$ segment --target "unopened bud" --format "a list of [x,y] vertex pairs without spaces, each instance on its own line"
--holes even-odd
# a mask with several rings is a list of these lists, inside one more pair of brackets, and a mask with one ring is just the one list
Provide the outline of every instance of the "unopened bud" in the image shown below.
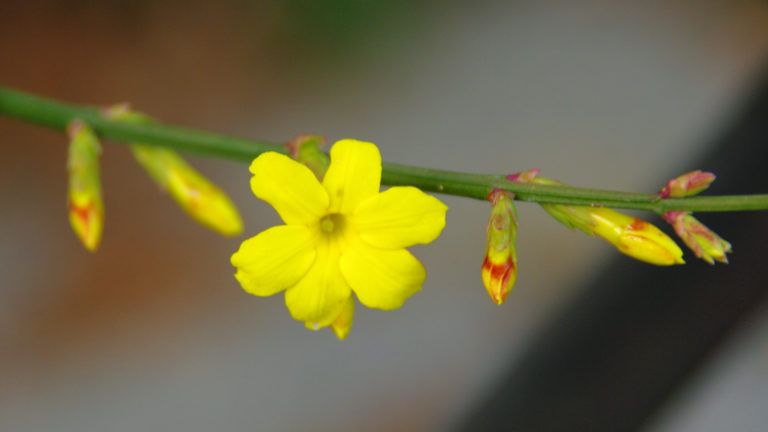
[[510,293],[515,283],[517,272],[516,237],[518,224],[516,211],[513,201],[514,196],[510,193],[499,189],[495,189],[489,194],[488,199],[493,204],[487,227],[487,241],[486,252],[481,273],[483,282],[490,297],[497,304],[502,304]]
[[[619,251],[638,260],[657,265],[685,264],[682,258],[682,251],[673,240],[652,224],[637,218],[616,211],[608,208],[554,204],[541,204],[541,207],[557,220],[572,229],[576,228],[590,235],[597,235],[616,247]],[[506,177],[510,180],[521,182],[526,176],[529,183],[548,185],[565,185],[555,180],[538,177],[533,176],[513,175]]]
[[531,169],[529,170],[521,171],[517,173],[509,175],[506,178],[511,181],[519,183],[531,183],[537,176],[541,170],[539,169]]
[[695,195],[708,188],[711,183],[717,178],[713,173],[696,170],[677,177],[668,181],[666,185],[661,190],[658,195],[662,198],[680,198]]
[[330,164],[328,154],[323,153],[322,149],[326,144],[326,138],[318,135],[313,135],[303,134],[298,136],[286,143],[286,147],[293,158],[300,163],[306,165],[315,175],[321,181]]
[[100,242],[104,221],[104,210],[98,160],[101,148],[98,138],[90,127],[82,121],[76,120],[69,124],[67,130],[70,140],[68,154],[69,185],[68,190],[69,212],[69,218],[71,226],[86,248],[90,251],[96,251]]
[[731,252],[732,248],[731,244],[722,238],[699,221],[688,212],[665,212],[664,217],[673,227],[676,233],[683,241],[694,253],[697,257],[705,261],[711,265],[716,261],[723,263],[729,263],[726,254]]
[[130,147],[136,159],[161,188],[165,189],[169,193],[185,212],[198,222],[226,236],[236,236],[242,232],[242,221],[235,207],[226,194],[191,167],[175,152],[162,148],[135,144]]
[[106,107],[101,110],[102,115],[110,119],[130,124],[148,124],[155,123],[155,120],[143,113],[132,110],[131,104],[127,102],[122,102]]
[[[242,231],[242,221],[236,208],[226,194],[193,168],[177,153],[168,149],[135,143],[130,146],[134,157],[156,183],[164,190],[168,191],[174,200],[181,206],[184,211],[201,224],[225,236],[239,235]],[[153,119],[141,113],[132,111],[126,102],[103,109],[102,114],[111,119],[133,124],[148,124],[155,123]]]
[[636,259],[655,265],[665,265],[684,264],[682,257],[682,251],[673,240],[652,224],[635,217],[629,216],[607,208],[587,208],[586,214],[590,223],[589,230],[615,246],[619,251]]

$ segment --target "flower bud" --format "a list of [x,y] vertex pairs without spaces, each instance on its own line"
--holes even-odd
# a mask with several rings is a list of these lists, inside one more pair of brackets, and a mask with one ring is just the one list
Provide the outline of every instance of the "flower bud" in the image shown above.
[[[682,251],[673,240],[653,225],[645,221],[624,214],[608,208],[554,204],[541,204],[541,207],[557,220],[572,229],[576,228],[590,235],[597,235],[612,244],[621,252],[638,260],[657,265],[685,264],[682,258]],[[532,183],[546,185],[564,185],[555,180],[534,176],[538,173],[533,170],[508,176],[508,180],[522,182],[526,180]]]
[[148,116],[140,112],[132,110],[131,104],[127,102],[122,102],[106,107],[101,110],[102,115],[110,119],[130,124],[150,124],[155,122],[155,120]]
[[163,148],[133,144],[131,148],[133,155],[140,164],[162,189],[166,189],[184,211],[201,224],[216,231],[225,236],[236,236],[242,232],[242,221],[235,207],[226,194],[191,167],[176,153]]
[[514,196],[510,193],[499,189],[495,189],[487,196],[492,205],[491,214],[486,228],[487,234],[487,240],[486,253],[481,272],[483,282],[490,297],[497,304],[503,304],[514,285],[517,273],[516,238],[518,224],[516,210],[513,203]]
[[98,157],[101,151],[101,147],[97,137],[91,128],[82,121],[76,120],[68,125],[67,131],[70,139],[68,155],[68,163],[69,179],[68,196],[69,218],[71,226],[86,248],[90,251],[94,251],[98,248],[104,224],[104,209],[99,171]]
[[664,217],[673,227],[676,233],[698,258],[702,259],[711,265],[716,261],[723,263],[729,263],[726,254],[731,252],[732,248],[731,244],[722,238],[699,221],[688,212],[665,212]]
[[588,230],[604,239],[615,246],[619,251],[634,258],[651,264],[662,265],[684,264],[682,257],[682,251],[673,240],[653,225],[640,219],[623,214],[607,208],[598,208],[580,207],[586,210],[586,218],[589,222]]
[[[541,169],[531,169],[529,170],[521,171],[517,173],[509,175],[506,178],[511,181],[519,183],[530,183],[535,181],[533,180],[547,180],[545,179],[536,179],[537,175],[540,173]],[[558,183],[553,180],[552,182]]]
[[351,329],[353,323],[355,302],[352,296],[350,296],[345,304],[341,313],[330,326],[332,330],[339,340],[345,340]]
[[662,198],[678,198],[696,195],[700,192],[708,188],[711,183],[717,178],[713,173],[696,170],[677,177],[668,181],[666,185],[661,190],[658,195]]
[[[225,236],[239,235],[242,231],[242,221],[235,206],[224,192],[186,163],[184,159],[172,150],[135,143],[131,145],[132,152],[137,161],[160,187],[168,192],[187,214],[200,223]],[[122,103],[104,109],[102,114],[111,119],[133,124],[149,124],[155,121],[142,113],[132,111],[128,103]]]
[[309,167],[318,179],[322,179],[329,166],[329,157],[321,150],[326,144],[326,138],[321,136],[315,135],[302,134],[297,136],[292,140],[286,143],[286,147],[293,158],[300,163]]

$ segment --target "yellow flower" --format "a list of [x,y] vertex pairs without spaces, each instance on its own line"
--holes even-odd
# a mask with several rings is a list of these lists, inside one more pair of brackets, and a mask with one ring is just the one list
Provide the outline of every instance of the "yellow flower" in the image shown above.
[[333,329],[343,339],[352,323],[352,291],[361,303],[367,307],[388,310],[399,308],[406,299],[419,290],[425,278],[425,271],[421,263],[404,248],[412,245],[429,243],[438,237],[444,226],[447,207],[437,199],[413,187],[393,187],[380,193],[381,158],[377,147],[371,143],[346,139],[336,142],[330,153],[330,165],[321,184],[309,168],[281,154],[270,152],[262,154],[254,160],[250,168],[252,174],[251,187],[255,195],[273,206],[286,224],[270,228],[244,242],[230,260],[237,269],[235,276],[246,291],[257,296],[270,296],[284,290],[286,304],[294,319],[304,322],[309,328],[318,329],[335,323]]
[[347,338],[352,326],[354,315],[354,307],[355,303],[351,295],[344,306],[340,315],[331,323],[330,327],[337,337],[342,340]]

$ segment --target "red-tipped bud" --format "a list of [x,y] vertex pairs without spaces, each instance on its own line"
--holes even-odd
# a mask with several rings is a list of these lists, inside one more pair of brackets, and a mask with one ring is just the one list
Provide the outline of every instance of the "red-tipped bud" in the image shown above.
[[487,227],[487,242],[486,253],[481,272],[483,282],[489,295],[494,302],[499,305],[504,302],[514,285],[517,273],[517,260],[515,244],[518,224],[516,210],[513,203],[514,197],[511,193],[495,188],[488,198],[493,205]]
[[101,151],[101,147],[97,137],[90,127],[82,121],[74,120],[67,129],[70,139],[68,159],[69,181],[68,195],[69,207],[69,217],[71,226],[86,248],[90,251],[96,251],[100,242],[104,221],[104,209],[100,179],[98,158]]
[[664,217],[674,228],[675,232],[694,253],[697,257],[705,261],[711,265],[716,261],[723,263],[729,263],[726,254],[732,252],[732,245],[718,235],[692,216],[690,212],[665,212]]
[[521,183],[527,183],[532,182],[533,179],[540,173],[540,169],[531,169],[512,174],[507,176],[506,178],[511,181]]
[[668,181],[666,185],[661,190],[658,195],[662,198],[680,198],[695,195],[708,188],[711,183],[717,178],[713,173],[696,170],[677,177]]

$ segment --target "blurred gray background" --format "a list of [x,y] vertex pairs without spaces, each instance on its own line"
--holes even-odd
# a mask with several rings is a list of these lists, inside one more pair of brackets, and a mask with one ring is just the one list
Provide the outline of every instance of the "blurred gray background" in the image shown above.
[[[377,143],[386,161],[481,173],[509,173],[532,167],[573,185],[652,192],[667,180],[661,177],[707,149],[703,147],[750,92],[753,78],[768,57],[768,5],[760,1],[552,1],[482,2],[292,1],[3,1],[0,5],[0,84],[74,102],[100,104],[126,101],[168,123],[281,142],[299,133],[319,133],[334,140],[348,136]],[[226,240],[192,222],[150,182],[122,145],[106,143],[102,159],[107,224],[99,253],[87,254],[70,229],[66,214],[65,136],[0,117],[0,431],[121,431],[345,431],[444,430],[463,418],[493,382],[499,370],[526,346],[538,325],[616,250],[601,242],[564,229],[533,205],[519,204],[521,227],[518,242],[520,270],[516,288],[501,308],[490,302],[479,278],[488,203],[441,196],[450,208],[446,230],[433,245],[412,248],[429,271],[423,290],[395,312],[358,309],[350,339],[339,343],[330,331],[312,332],[291,319],[280,296],[264,299],[245,294],[236,283],[228,258],[242,240],[280,221],[271,208],[251,195],[246,164],[190,158],[194,165],[228,191],[244,215],[246,234]],[[727,345],[647,426],[647,431],[760,431],[768,419],[768,321],[763,314]]]

